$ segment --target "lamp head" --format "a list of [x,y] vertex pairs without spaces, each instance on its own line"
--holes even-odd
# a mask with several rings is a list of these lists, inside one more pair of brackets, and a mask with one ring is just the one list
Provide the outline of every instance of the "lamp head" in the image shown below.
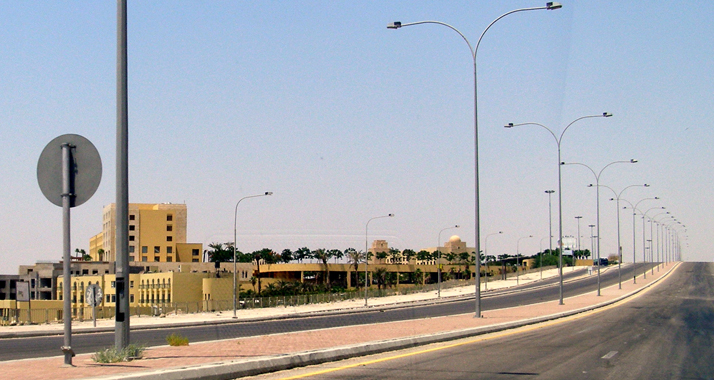
[[394,215],[395,214],[392,213],[388,214],[388,217],[394,217]]
[[455,225],[455,228],[460,228],[460,225]]
[[265,192],[264,196],[265,195],[268,196],[273,195],[273,192]]
[[656,196],[654,198],[655,200],[659,200],[660,198]]
[[400,21],[394,21],[396,22],[389,23],[387,26],[388,29],[396,29],[401,28],[402,24]]
[[646,187],[650,187],[650,185],[649,184],[645,184],[642,186]]
[[631,158],[630,163],[636,163],[639,161],[636,159],[632,159]]
[[503,127],[508,128],[513,128],[514,126],[514,124],[513,123],[509,123]]
[[502,234],[504,232],[502,231],[498,231],[499,234]]
[[550,194],[552,194],[556,191],[552,190],[546,190],[545,193]]
[[546,9],[549,10],[556,10],[562,8],[562,4],[557,2],[547,2],[546,5]]
[[612,117],[612,113],[608,112],[603,112],[602,116],[605,117]]
[[593,187],[596,185],[590,184],[586,187]]

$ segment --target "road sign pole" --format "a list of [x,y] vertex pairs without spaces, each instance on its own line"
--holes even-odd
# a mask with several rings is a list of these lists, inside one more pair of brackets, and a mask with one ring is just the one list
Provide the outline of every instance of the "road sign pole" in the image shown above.
[[127,73],[127,0],[117,0],[117,109],[116,142],[116,215],[117,219],[115,244],[116,270],[115,274],[116,292],[115,341],[115,347],[120,350],[126,348],[130,341],[129,265],[128,213],[129,202],[128,189],[128,96]]
[[64,354],[64,364],[71,366],[74,354],[71,345],[71,323],[72,319],[71,296],[71,261],[70,224],[70,205],[72,192],[71,157],[71,152],[72,146],[65,142],[62,146],[62,191],[63,223],[63,309],[64,331],[64,346],[61,348]]

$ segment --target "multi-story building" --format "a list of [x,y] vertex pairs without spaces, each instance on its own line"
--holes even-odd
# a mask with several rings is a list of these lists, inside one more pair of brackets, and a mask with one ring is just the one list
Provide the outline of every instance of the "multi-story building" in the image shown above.
[[[187,243],[187,208],[185,204],[173,204],[169,203],[155,204],[130,203],[129,208],[129,262],[203,262],[202,243]],[[89,253],[93,261],[116,261],[116,203],[104,207],[102,217],[102,232],[92,237],[89,242]]]

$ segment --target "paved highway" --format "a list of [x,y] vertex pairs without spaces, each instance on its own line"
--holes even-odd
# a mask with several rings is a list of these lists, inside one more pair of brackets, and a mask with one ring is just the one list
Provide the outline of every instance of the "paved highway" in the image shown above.
[[[380,378],[412,380],[429,379],[522,379],[534,378],[557,379],[714,379],[714,294],[714,263],[684,263],[659,285],[622,305],[587,314],[580,318],[566,322],[559,322],[543,328],[527,327],[517,330],[437,345],[325,365],[257,377],[259,379],[286,378],[297,375],[307,379],[369,379]],[[309,375],[319,371],[330,371],[319,375]]]
[[[347,314],[313,317],[302,317],[283,320],[252,322],[243,322],[215,325],[205,325],[193,327],[171,327],[148,330],[134,330],[131,334],[131,341],[149,346],[166,345],[165,337],[175,331],[188,338],[190,342],[198,342],[297,331],[302,331],[325,328],[442,316],[474,312],[474,297],[466,297],[462,300],[437,304],[428,304],[383,311],[375,310],[355,311]],[[511,290],[492,292],[482,299],[482,310],[497,309],[559,299],[558,277],[541,282],[524,285],[516,292]],[[45,337],[14,339],[0,339],[0,361],[8,360],[54,356],[60,354],[59,348],[63,342],[63,336],[49,336]],[[72,347],[75,353],[92,353],[114,345],[114,332],[109,333],[77,334],[72,336]],[[597,280],[595,275],[583,279],[566,282],[564,286],[565,297],[591,291],[596,288]],[[617,267],[612,267],[601,275],[602,287],[617,283],[618,279]],[[632,281],[632,266],[626,266],[623,270],[622,278]],[[564,277],[574,276],[566,269]],[[638,274],[642,271],[642,264],[638,264]],[[577,276],[583,272],[574,272]]]

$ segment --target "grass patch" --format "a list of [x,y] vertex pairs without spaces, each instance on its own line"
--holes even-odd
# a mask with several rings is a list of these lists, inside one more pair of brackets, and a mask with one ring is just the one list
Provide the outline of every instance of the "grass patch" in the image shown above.
[[166,337],[166,339],[167,343],[171,346],[188,346],[189,342],[188,338],[176,333],[172,333],[172,334]]
[[93,354],[91,358],[96,362],[101,363],[115,363],[134,360],[135,359],[140,359],[143,355],[144,350],[147,349],[145,345],[131,344],[121,350],[117,350],[116,347],[111,347]]

